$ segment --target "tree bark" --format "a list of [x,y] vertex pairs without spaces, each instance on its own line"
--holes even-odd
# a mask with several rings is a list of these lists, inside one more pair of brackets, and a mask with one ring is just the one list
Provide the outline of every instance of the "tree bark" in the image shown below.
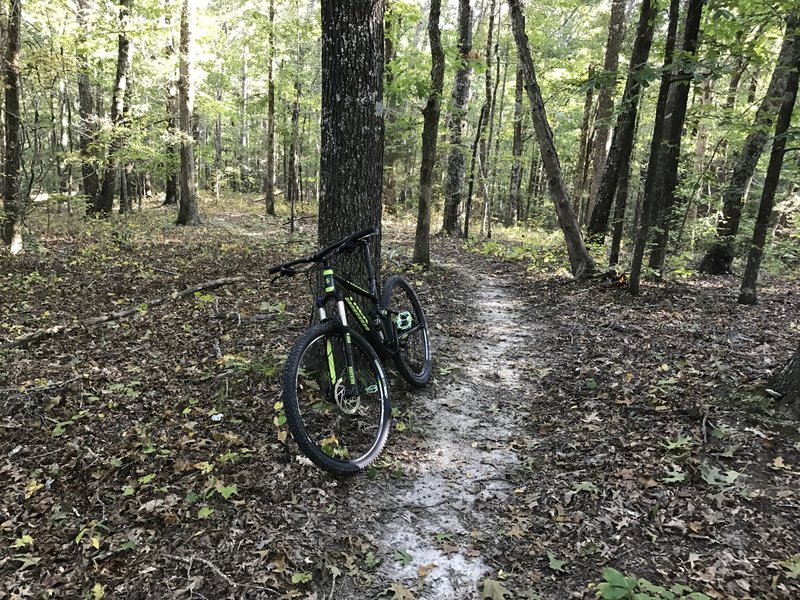
[[431,0],[428,25],[428,29],[431,51],[431,90],[423,112],[422,153],[420,172],[419,199],[413,261],[426,267],[430,267],[430,227],[433,174],[435,163],[445,64],[439,25],[441,6],[441,0]]
[[614,106],[614,94],[618,79],[619,57],[626,30],[625,16],[626,0],[613,0],[609,22],[608,33],[603,69],[603,82],[598,93],[597,108],[593,146],[593,175],[588,204],[587,215],[590,215],[599,189],[606,161]]
[[734,240],[739,228],[744,196],[768,137],[768,131],[783,100],[786,87],[788,72],[797,68],[800,52],[800,12],[796,8],[788,17],[785,35],[776,65],[766,94],[756,114],[751,132],[748,136],[734,168],[731,179],[723,195],[723,205],[722,216],[717,227],[715,242],[705,255],[699,268],[703,272],[716,275],[730,272],[734,254]]
[[767,387],[777,392],[782,395],[782,400],[790,405],[796,414],[800,416],[800,344],[797,350],[789,361],[782,368],[775,370],[768,380]]
[[268,100],[266,152],[266,169],[264,182],[265,192],[265,211],[267,215],[275,215],[275,201],[274,197],[275,179],[275,92],[274,71],[275,49],[275,0],[270,0],[269,9],[269,30],[268,41],[269,45],[268,64],[268,88],[267,92]]
[[119,0],[118,10],[119,16],[118,50],[115,80],[112,94],[111,111],[112,133],[100,194],[96,207],[96,214],[107,215],[112,212],[115,188],[119,175],[119,163],[117,155],[123,141],[118,131],[123,119],[125,95],[128,84],[128,76],[130,64],[130,41],[127,35],[127,26],[133,0]]
[[663,136],[667,104],[672,76],[668,68],[672,63],[676,38],[680,4],[679,0],[670,0],[667,35],[665,45],[664,60],[652,136],[639,217],[639,228],[636,235],[632,260],[629,284],[629,290],[631,294],[638,295],[640,286],[640,277],[644,254],[648,238],[653,207],[656,202],[656,190],[657,178],[660,173],[660,155]]
[[[384,35],[383,30],[384,0],[354,0],[344,3],[337,0],[322,0],[322,100],[318,237],[321,245],[330,244],[358,230],[381,224],[381,201],[383,170],[384,135],[383,72]],[[370,239],[374,274],[379,278],[380,242],[378,236]],[[365,272],[358,255],[349,255],[350,274],[365,279]]]
[[689,0],[681,52],[682,60],[689,63],[682,71],[675,74],[674,79],[675,84],[668,102],[663,151],[658,158],[664,172],[663,183],[659,190],[658,217],[659,226],[655,236],[648,266],[659,275],[663,272],[669,235],[672,223],[672,214],[676,201],[675,194],[678,182],[678,171],[682,136],[687,108],[690,85],[698,43],[700,25],[704,0]]
[[[166,166],[165,194],[163,205],[168,206],[177,206],[179,194],[178,174],[180,159],[174,142],[178,137],[177,117],[178,75],[176,68],[169,80],[166,97],[167,131],[168,142],[165,150],[166,154],[165,158]],[[167,61],[171,62],[176,55],[175,40],[171,25],[171,19],[169,11],[165,17],[168,40],[165,52]]]
[[[582,222],[583,208],[583,197],[587,179],[590,150],[593,146],[593,137],[591,132],[593,128],[592,117],[592,108],[594,101],[594,87],[588,84],[585,97],[578,158],[575,170],[573,209],[580,222]],[[588,80],[590,81],[594,78],[595,70],[594,64],[588,67]]]
[[465,162],[464,150],[462,146],[463,122],[466,114],[470,83],[470,72],[469,55],[472,47],[471,16],[470,0],[459,0],[459,66],[455,75],[452,96],[452,107],[449,121],[450,139],[450,152],[448,160],[445,201],[443,220],[443,232],[452,235],[461,235],[460,221],[463,202]]
[[548,122],[542,97],[536,78],[525,29],[525,22],[520,0],[509,0],[512,28],[518,51],[518,57],[521,62],[526,90],[531,103],[534,127],[550,183],[550,188],[561,228],[566,241],[572,274],[579,279],[595,271],[595,265],[584,244],[579,227],[572,208],[554,142],[552,131]]
[[77,0],[77,6],[76,17],[79,29],[76,57],[77,68],[78,104],[80,121],[79,138],[79,146],[81,158],[81,185],[86,201],[87,213],[96,213],[99,191],[99,176],[97,168],[97,157],[94,152],[93,147],[96,129],[96,112],[95,99],[89,75],[91,71],[85,49],[85,44],[88,37],[87,30],[87,0]]
[[523,172],[522,159],[523,148],[522,127],[522,120],[523,78],[521,65],[518,64],[516,74],[515,97],[513,129],[511,173],[509,195],[509,209],[512,213],[512,223],[516,224],[521,217],[521,184]]
[[2,240],[12,255],[22,251],[22,242],[21,227],[25,209],[24,195],[20,183],[20,175],[22,152],[20,134],[20,56],[21,0],[10,0],[10,5],[5,56],[5,131],[4,192],[3,198],[4,216],[2,226]]
[[181,23],[179,53],[179,77],[178,84],[179,122],[182,135],[180,150],[180,189],[179,208],[176,224],[192,226],[199,225],[201,221],[199,215],[195,184],[192,126],[192,92],[190,82],[190,41],[191,23],[193,16],[192,0],[183,0],[181,8]]
[[[657,13],[657,6],[649,0],[643,0],[630,62],[630,66],[622,101],[622,105],[612,137],[612,145],[605,165],[588,228],[587,238],[596,243],[602,243],[608,225],[611,209],[621,174],[628,166],[634,141],[633,137],[639,98],[642,88],[641,73],[647,62],[652,43],[654,24]],[[595,143],[595,149],[600,142],[598,139]]]
[[778,114],[770,157],[747,263],[738,300],[739,304],[756,304],[756,286],[771,214],[774,206],[774,200],[782,169],[786,146],[787,132],[790,126],[798,89],[798,79],[800,75],[800,60],[797,67],[789,72],[784,98]]

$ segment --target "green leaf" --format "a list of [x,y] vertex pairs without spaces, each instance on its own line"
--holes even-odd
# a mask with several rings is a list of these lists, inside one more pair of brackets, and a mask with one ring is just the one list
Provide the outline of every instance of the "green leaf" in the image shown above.
[[547,554],[549,561],[548,567],[555,571],[564,572],[563,568],[567,563],[567,561],[557,559],[555,554],[548,550]]
[[574,484],[573,489],[576,492],[585,492],[594,493],[598,491],[596,486],[592,482],[585,481]]
[[144,476],[143,476],[138,479],[139,483],[143,485],[152,482],[155,477],[155,473],[150,473]]
[[131,496],[134,495],[135,491],[134,487],[130,485],[127,485],[123,487],[122,492],[123,497]]
[[733,484],[741,474],[741,473],[734,470],[728,470],[723,472],[718,468],[705,462],[701,464],[701,475],[704,481],[711,485],[718,487],[725,487]]
[[663,482],[668,483],[676,483],[684,481],[686,478],[686,473],[682,471],[680,467],[676,465],[672,465],[667,472],[667,476],[662,479]]
[[413,559],[412,555],[411,555],[405,550],[396,550],[393,556],[394,560],[402,563],[404,566],[409,564]]
[[788,559],[778,562],[778,563],[785,571],[786,576],[791,579],[796,579],[800,578],[800,554],[796,554]]
[[206,519],[213,515],[215,511],[214,508],[207,505],[203,505],[198,512],[198,518],[202,519]]
[[506,600],[506,595],[511,596],[512,592],[503,586],[499,581],[491,579],[484,579],[481,595],[481,600]]
[[306,572],[297,572],[292,575],[291,580],[293,584],[303,583],[307,583],[311,581],[313,577],[312,573]]
[[232,495],[237,494],[238,490],[236,484],[228,486],[220,485],[217,488],[217,492],[227,501]]
[[686,436],[679,436],[674,440],[666,439],[660,444],[664,447],[669,450],[683,449],[688,446],[691,442],[693,438]]
[[26,546],[34,546],[34,540],[29,534],[25,534],[21,537],[16,539],[14,543],[10,547],[15,549],[22,548]]

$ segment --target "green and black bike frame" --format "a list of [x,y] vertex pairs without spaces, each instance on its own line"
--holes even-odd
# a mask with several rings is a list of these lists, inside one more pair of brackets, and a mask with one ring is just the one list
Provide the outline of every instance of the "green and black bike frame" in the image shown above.
[[[376,280],[372,266],[369,248],[365,240],[358,243],[362,248],[363,256],[366,267],[370,290],[368,291],[341,277],[336,275],[328,260],[323,261],[323,294],[315,299],[320,323],[330,319],[325,307],[332,299],[335,303],[338,320],[343,329],[347,379],[347,396],[354,397],[359,395],[359,387],[355,372],[352,347],[351,330],[347,315],[349,311],[372,346],[383,360],[393,354],[384,341],[387,337],[385,323],[376,313],[371,320],[351,294],[363,297],[376,307],[379,305]],[[326,347],[329,372],[332,385],[336,385],[337,374],[334,362],[331,341],[327,340]],[[344,290],[351,293],[346,295]]]

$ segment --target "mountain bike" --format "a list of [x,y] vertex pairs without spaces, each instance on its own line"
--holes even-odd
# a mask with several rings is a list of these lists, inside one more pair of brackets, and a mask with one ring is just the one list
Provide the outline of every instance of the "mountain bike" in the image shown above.
[[[283,403],[289,429],[302,452],[316,465],[336,475],[353,475],[363,470],[375,460],[385,445],[390,428],[391,408],[388,379],[382,361],[392,359],[400,375],[412,385],[422,387],[429,381],[432,369],[432,354],[427,323],[420,301],[411,284],[401,275],[393,274],[383,281],[379,296],[368,243],[369,238],[379,234],[378,228],[369,228],[351,235],[309,256],[271,267],[268,273],[282,277],[303,273],[308,276],[314,298],[312,317],[316,315],[319,321],[304,332],[291,349],[284,368],[283,387]],[[336,257],[360,250],[370,289],[365,289],[335,271],[331,263]]]

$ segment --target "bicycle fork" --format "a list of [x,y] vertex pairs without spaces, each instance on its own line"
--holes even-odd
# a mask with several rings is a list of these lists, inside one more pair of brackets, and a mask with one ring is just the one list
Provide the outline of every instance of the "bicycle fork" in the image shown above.
[[[347,385],[346,396],[356,398],[360,395],[355,375],[351,336],[346,313],[343,293],[336,288],[332,269],[326,267],[323,272],[324,289],[326,293],[324,297],[318,300],[318,307],[320,323],[328,317],[324,306],[327,300],[331,297],[335,298],[338,315],[344,331],[344,354],[346,367]],[[332,341],[329,337],[326,341],[326,349],[329,377],[334,390],[338,382],[338,375],[335,364]]]

